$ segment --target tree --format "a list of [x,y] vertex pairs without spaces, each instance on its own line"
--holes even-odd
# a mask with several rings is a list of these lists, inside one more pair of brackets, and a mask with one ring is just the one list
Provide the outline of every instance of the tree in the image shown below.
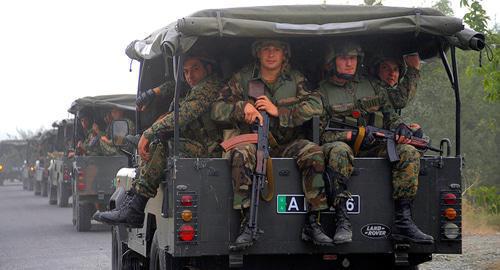
[[444,14],[448,16],[453,16],[454,14],[453,10],[451,7],[451,2],[448,0],[440,0],[431,7],[440,11]]

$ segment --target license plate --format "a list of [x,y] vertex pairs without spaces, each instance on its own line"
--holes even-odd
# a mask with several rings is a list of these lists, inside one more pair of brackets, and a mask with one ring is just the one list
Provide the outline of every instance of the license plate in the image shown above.
[[[277,214],[300,214],[307,213],[307,205],[304,194],[277,194]],[[360,195],[352,195],[346,202],[346,208],[349,214],[360,214]]]

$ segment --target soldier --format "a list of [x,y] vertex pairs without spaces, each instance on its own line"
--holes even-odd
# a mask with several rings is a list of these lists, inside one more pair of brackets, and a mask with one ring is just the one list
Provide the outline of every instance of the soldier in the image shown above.
[[407,106],[409,101],[411,101],[415,96],[417,90],[417,86],[420,78],[420,59],[418,53],[406,55],[402,59],[399,57],[391,57],[380,55],[375,56],[372,62],[372,73],[377,79],[372,86],[383,89],[387,92],[388,98],[395,110],[396,109],[401,109]]
[[114,146],[112,141],[110,140],[111,136],[111,132],[112,122],[122,120],[127,122],[129,131],[129,134],[135,134],[135,127],[134,122],[124,116],[124,111],[119,108],[115,107],[105,116],[104,120],[107,122],[108,126],[106,130],[106,134],[100,137],[100,147],[102,148],[104,155],[116,155],[122,153],[118,148]]
[[[179,123],[181,136],[179,153],[181,157],[213,157],[222,155],[217,147],[221,140],[220,134],[208,113],[212,104],[217,98],[222,87],[216,74],[213,73],[213,62],[203,57],[189,56],[184,62],[183,67],[185,80],[191,88],[179,104]],[[149,198],[155,197],[159,185],[164,177],[164,171],[166,167],[166,156],[171,148],[171,138],[174,127],[174,112],[168,112],[154,123],[151,127],[144,131],[139,141],[138,148],[141,159],[139,166],[139,176],[132,184],[132,188],[128,191],[123,204],[111,211],[101,213],[97,212],[94,216],[95,220],[110,224],[125,224],[131,227],[142,227],[144,216],[144,209]],[[167,83],[161,87],[173,84]]]
[[329,47],[326,56],[326,67],[328,78],[320,83],[319,90],[322,96],[325,112],[321,122],[323,126],[329,125],[332,120],[363,127],[359,130],[367,130],[364,137],[361,132],[343,131],[324,131],[321,136],[323,150],[328,162],[328,174],[333,182],[329,185],[335,187],[336,197],[331,199],[335,208],[336,228],[334,243],[344,243],[352,241],[352,232],[351,225],[346,212],[346,200],[350,195],[347,185],[353,170],[354,156],[387,156],[385,144],[375,142],[374,131],[367,125],[383,128],[396,128],[397,149],[400,160],[392,164],[392,170],[393,198],[395,202],[395,229],[392,236],[396,239],[404,239],[419,243],[429,244],[433,243],[433,238],[423,233],[413,222],[411,216],[411,207],[417,191],[420,153],[413,146],[405,144],[407,138],[413,135],[411,130],[400,119],[384,95],[378,95],[377,91],[368,80],[357,77],[363,58],[363,54],[359,45],[352,42],[342,42]]
[[[212,119],[224,123],[238,123],[241,129],[249,128],[257,119],[262,123],[262,116],[259,111],[266,111],[270,117],[270,155],[276,157],[294,157],[301,172],[304,190],[309,206],[308,218],[302,233],[303,240],[310,240],[319,245],[330,245],[333,241],[323,231],[319,223],[319,212],[328,208],[322,176],[324,169],[324,156],[319,146],[305,139],[302,127],[303,123],[322,113],[321,98],[308,90],[304,76],[296,70],[290,69],[289,62],[291,51],[288,43],[277,40],[258,40],[252,44],[252,53],[257,60],[256,64],[251,64],[234,74],[222,92],[219,102],[215,103],[212,109]],[[231,249],[238,250],[245,249],[253,244],[252,234],[248,224],[251,194],[252,174],[255,168],[256,144],[240,144],[226,154],[230,159],[234,194],[233,208],[242,214],[240,233],[236,239]],[[266,94],[254,100],[248,99],[249,87],[256,84],[264,88]]]

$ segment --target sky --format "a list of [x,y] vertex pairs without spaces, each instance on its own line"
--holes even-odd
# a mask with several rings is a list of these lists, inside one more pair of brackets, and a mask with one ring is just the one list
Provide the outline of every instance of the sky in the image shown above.
[[[127,45],[133,40],[142,39],[155,30],[167,25],[171,22],[202,9],[244,6],[280,5],[303,4],[323,4],[323,0],[255,0],[251,1],[233,0],[185,1],[161,0],[143,0],[139,1],[121,0],[43,0],[0,1],[0,50],[3,54],[0,58],[0,139],[18,135],[17,130],[37,130],[50,127],[53,122],[70,117],[67,110],[75,99],[86,96],[113,94],[136,94],[138,74],[138,62],[132,63],[132,72],[129,72],[130,61],[124,52]],[[436,0],[383,0],[385,6],[431,7]],[[491,18],[495,19],[500,11],[500,0],[483,0],[483,5]],[[361,4],[363,0],[326,0],[326,4]],[[462,17],[466,10],[459,8],[459,0],[451,0],[456,17]]]

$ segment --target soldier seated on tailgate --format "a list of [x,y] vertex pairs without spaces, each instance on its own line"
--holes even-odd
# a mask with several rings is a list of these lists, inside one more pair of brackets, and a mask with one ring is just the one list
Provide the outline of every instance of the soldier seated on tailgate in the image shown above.
[[411,54],[403,56],[399,55],[395,56],[388,56],[390,53],[384,53],[373,56],[370,71],[378,81],[376,87],[384,88],[387,92],[389,100],[395,109],[401,109],[407,106],[410,101],[415,97],[418,83],[420,79],[420,59],[418,53]]
[[[187,56],[183,64],[184,78],[190,88],[184,97],[179,100],[179,122],[181,138],[179,145],[179,156],[184,157],[220,157],[221,153],[218,149],[218,145],[223,137],[208,114],[213,103],[218,97],[222,86],[217,75],[213,72],[215,62],[205,57],[194,55]],[[142,135],[139,141],[138,149],[141,159],[139,166],[139,174],[132,184],[132,188],[127,192],[123,204],[111,211],[97,213],[92,217],[98,221],[113,225],[122,224],[132,227],[142,227],[144,216],[144,209],[149,198],[155,197],[158,187],[165,176],[166,160],[168,153],[172,147],[171,142],[174,126],[174,114],[171,110],[159,119],[148,129]],[[160,86],[162,92],[173,92],[175,84],[170,82]]]
[[422,232],[414,223],[411,216],[413,201],[417,193],[420,161],[420,153],[413,146],[406,144],[407,138],[414,135],[411,129],[404,124],[382,91],[374,86],[368,79],[358,77],[358,71],[364,56],[361,48],[355,41],[341,41],[330,45],[326,53],[325,65],[328,77],[320,83],[319,91],[323,97],[324,114],[322,118],[322,127],[328,126],[336,128],[345,128],[344,124],[352,125],[360,127],[358,131],[324,131],[321,135],[321,141],[324,153],[328,164],[326,181],[331,180],[328,186],[336,188],[328,194],[336,194],[334,198],[330,197],[329,201],[335,207],[336,229],[333,241],[338,244],[352,241],[352,231],[350,222],[347,215],[346,202],[350,195],[347,185],[353,172],[354,156],[366,157],[373,156],[386,157],[387,153],[385,143],[375,140],[375,131],[372,127],[395,129],[397,144],[397,150],[400,160],[391,164],[392,170],[393,197],[395,208],[395,227],[392,234],[395,239],[402,239],[424,244],[433,244],[433,237]]
[[[225,124],[236,124],[244,132],[250,129],[257,119],[262,123],[262,116],[260,111],[266,111],[270,117],[270,156],[275,157],[292,157],[296,159],[298,167],[301,172],[305,195],[309,205],[309,211],[302,235],[303,239],[319,245],[331,245],[333,240],[323,232],[319,223],[319,212],[328,208],[324,192],[322,175],[324,168],[324,158],[321,148],[316,144],[305,139],[303,123],[322,113],[321,99],[318,95],[306,89],[306,81],[303,75],[289,66],[289,62],[291,55],[290,45],[286,42],[279,40],[258,40],[252,44],[252,52],[256,61],[248,65],[238,72],[234,74],[222,92],[219,100],[212,108],[212,119]],[[250,212],[252,173],[255,169],[256,155],[256,144],[243,143],[227,152],[232,168],[233,194],[233,208],[241,213],[242,218],[240,234],[230,248],[234,250],[245,249],[253,244],[253,235],[248,223]],[[249,92],[251,87],[263,89],[265,94],[254,100],[249,97]]]

